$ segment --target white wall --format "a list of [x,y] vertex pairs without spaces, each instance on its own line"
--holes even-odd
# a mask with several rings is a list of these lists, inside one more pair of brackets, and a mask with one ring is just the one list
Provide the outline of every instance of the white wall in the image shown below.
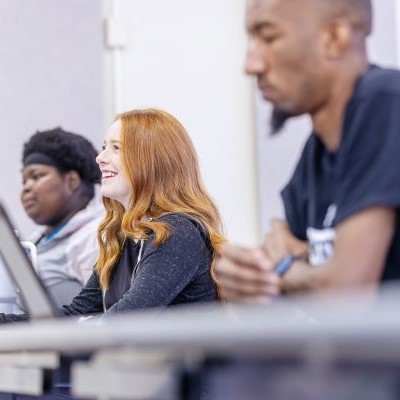
[[[261,228],[260,235],[268,231],[270,219],[274,217],[283,217],[283,209],[279,193],[282,188],[288,180],[301,151],[303,145],[311,130],[311,124],[307,117],[296,118],[289,122],[280,135],[272,138],[268,136],[267,125],[271,107],[260,99],[255,88],[258,147],[259,189],[260,200]],[[374,0],[374,34],[370,37],[368,46],[371,61],[381,65],[393,67],[399,66],[400,52],[400,0]]]
[[110,81],[109,89],[114,99],[108,104],[116,112],[141,107],[157,107],[165,109],[182,121],[193,140],[198,152],[205,183],[221,210],[229,237],[232,241],[249,244],[258,241],[258,216],[256,163],[254,138],[251,82],[243,73],[243,68],[246,40],[244,25],[245,0],[205,0],[199,1],[177,0],[108,0],[105,9],[109,16],[118,17],[119,32],[113,31],[113,35],[121,37],[122,48],[109,50],[113,62],[109,63]]
[[394,4],[395,5],[394,9],[395,21],[396,31],[395,40],[397,43],[397,65],[399,65],[400,67],[400,1],[395,1]]
[[369,51],[371,62],[381,65],[396,68],[400,66],[400,32],[399,28],[400,22],[400,0],[373,0],[374,10],[374,31],[369,40]]

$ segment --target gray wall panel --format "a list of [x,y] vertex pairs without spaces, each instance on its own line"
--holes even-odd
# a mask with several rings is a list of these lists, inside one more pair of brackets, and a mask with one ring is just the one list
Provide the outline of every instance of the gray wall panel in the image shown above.
[[22,208],[19,203],[20,179],[20,162],[22,143],[35,131],[54,127],[60,125],[67,129],[84,134],[99,145],[104,131],[104,89],[102,4],[100,0],[29,0],[0,0],[0,106],[1,128],[0,165],[0,196],[5,202],[21,232],[28,233],[34,227],[25,216]]

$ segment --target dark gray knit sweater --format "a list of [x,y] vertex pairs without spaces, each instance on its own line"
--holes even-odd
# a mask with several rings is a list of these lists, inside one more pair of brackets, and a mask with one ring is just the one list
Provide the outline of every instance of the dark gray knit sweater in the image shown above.
[[[140,242],[127,241],[112,275],[109,291],[105,295],[106,315],[130,311],[157,307],[161,308],[177,304],[215,301],[217,297],[216,289],[210,274],[210,268],[212,257],[212,250],[208,236],[201,224],[194,219],[184,214],[169,214],[158,219],[167,223],[171,231],[170,235],[167,240],[158,247],[154,246],[154,235],[144,242],[140,262],[136,265]],[[103,295],[97,274],[93,273],[86,285],[69,306],[63,306],[61,313],[65,315],[90,315],[103,313]],[[28,319],[27,315],[0,314],[0,323],[19,321]],[[136,267],[137,271],[135,277],[131,280],[131,272]],[[128,276],[128,284],[122,280],[121,276]],[[122,273],[117,280],[117,272]]]

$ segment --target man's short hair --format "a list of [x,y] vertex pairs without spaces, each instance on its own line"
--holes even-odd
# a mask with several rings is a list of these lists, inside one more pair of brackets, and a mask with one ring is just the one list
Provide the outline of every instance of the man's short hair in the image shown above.
[[24,165],[37,157],[38,161],[42,155],[44,159],[55,160],[50,164],[57,168],[61,173],[63,173],[73,170],[79,173],[81,180],[88,184],[93,184],[100,181],[100,170],[95,160],[98,153],[90,141],[80,135],[63,130],[61,127],[50,130],[36,132],[24,145],[22,159]]
[[371,0],[313,0],[316,1],[328,18],[333,17],[347,16],[351,19],[355,28],[363,32],[366,36],[370,34],[372,30],[372,5]]

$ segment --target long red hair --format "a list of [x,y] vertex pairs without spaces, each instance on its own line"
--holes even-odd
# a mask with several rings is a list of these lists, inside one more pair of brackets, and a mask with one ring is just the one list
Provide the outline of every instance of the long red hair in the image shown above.
[[106,214],[98,229],[98,237],[100,252],[96,267],[102,288],[107,289],[113,269],[121,253],[125,238],[142,239],[146,240],[152,232],[155,236],[155,244],[159,245],[167,239],[170,232],[166,224],[156,220],[149,222],[148,218],[156,219],[165,214],[178,212],[187,214],[195,218],[201,223],[208,233],[214,253],[211,274],[215,278],[214,267],[215,257],[224,240],[220,217],[217,209],[204,187],[200,174],[196,152],[187,132],[179,121],[167,112],[155,109],[132,110],[118,115],[115,120],[121,120],[121,158],[124,171],[130,185],[132,194],[130,205],[127,210],[117,201],[104,198]]

